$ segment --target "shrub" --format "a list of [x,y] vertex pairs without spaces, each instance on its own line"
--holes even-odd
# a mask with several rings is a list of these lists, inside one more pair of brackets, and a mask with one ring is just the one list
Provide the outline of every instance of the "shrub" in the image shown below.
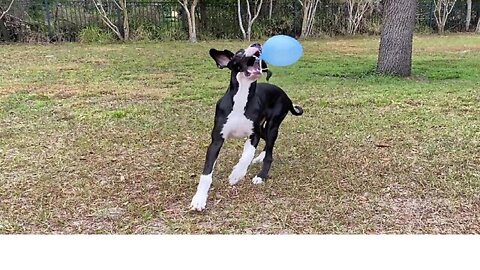
[[134,41],[148,41],[152,39],[152,33],[146,29],[141,25],[135,29],[132,33],[131,36],[131,40]]
[[83,43],[106,43],[113,42],[115,39],[112,33],[106,31],[102,29],[97,26],[89,26],[83,29],[82,29],[78,36],[78,40]]
[[380,35],[381,33],[381,23],[380,19],[376,20],[371,19],[366,21],[365,29],[365,33],[369,34],[370,35]]
[[433,29],[428,25],[420,23],[417,23],[415,27],[415,33],[420,34],[432,34],[434,31],[434,29]]
[[161,40],[165,41],[178,40],[184,40],[188,39],[188,35],[186,31],[182,30],[180,27],[163,25],[158,26],[152,23],[146,23],[138,27],[141,27],[144,34],[148,36],[150,40]]
[[292,18],[284,17],[274,19],[266,20],[262,22],[258,22],[253,25],[252,34],[252,38],[256,39],[261,38],[269,37],[280,34],[289,35],[295,36],[294,22]]

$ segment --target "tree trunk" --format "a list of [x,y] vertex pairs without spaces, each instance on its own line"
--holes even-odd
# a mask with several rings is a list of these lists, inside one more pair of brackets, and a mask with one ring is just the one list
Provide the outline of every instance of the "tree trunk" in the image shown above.
[[476,33],[480,33],[480,19],[479,17],[476,29]]
[[445,33],[445,22],[441,22],[443,23],[438,24],[438,32],[441,36],[442,35]]
[[188,1],[189,2],[188,0],[187,0],[177,0],[183,8],[186,14],[188,26],[189,34],[189,41],[193,43],[198,41],[197,40],[196,33],[196,28],[195,11],[199,0],[193,0],[193,1],[189,9]]
[[128,11],[126,2],[128,2],[125,0],[120,0],[119,2],[122,9],[123,17],[123,27],[124,33],[123,38],[124,36],[124,41],[128,41],[130,37],[129,32],[129,22]]
[[304,1],[303,6],[303,12],[302,25],[300,38],[304,38],[307,36],[308,36],[307,30],[308,24],[308,14],[310,1]]
[[383,12],[381,36],[377,68],[378,73],[397,75],[406,77],[411,75],[413,34],[416,20],[416,13],[418,4],[417,0],[383,0]]
[[190,30],[189,41],[194,43],[197,42],[196,29],[196,25],[195,10],[198,3],[198,0],[194,0],[192,4],[190,12],[191,20],[191,26]]
[[270,0],[269,11],[269,17],[268,17],[271,21],[272,17],[273,5],[273,0]]
[[300,37],[305,38],[311,35],[313,31],[313,27],[315,18],[316,11],[320,0],[299,0],[299,1],[302,6],[303,13],[302,24],[301,33]]
[[434,0],[434,4],[435,8],[434,12],[434,16],[436,20],[439,35],[440,34],[444,34],[445,28],[448,18],[448,17],[452,11],[455,5],[457,0]]
[[351,35],[353,32],[353,7],[354,5],[353,0],[348,0],[347,3],[348,16],[347,33]]
[[243,22],[241,10],[241,0],[237,0],[237,14],[239,22],[239,24],[242,34],[244,41],[246,38],[246,33],[243,24]]
[[250,41],[252,34],[252,27],[255,21],[258,17],[260,13],[263,2],[263,0],[256,2],[256,10],[254,15],[252,19],[252,15],[249,0],[246,0],[247,22],[246,21],[247,26],[247,30],[245,32],[245,26],[244,28],[241,10],[241,0],[237,0],[237,12],[239,23],[240,28],[244,39]]
[[468,32],[470,28],[471,20],[472,1],[473,0],[467,0],[467,10],[466,19],[465,30]]
[[[119,39],[125,41],[124,35],[122,35],[122,32],[115,23],[111,21],[108,17],[107,13],[103,7],[103,3],[99,0],[93,0],[95,6],[103,22],[116,34]],[[120,4],[114,1],[115,5],[117,5],[117,7],[121,9]]]

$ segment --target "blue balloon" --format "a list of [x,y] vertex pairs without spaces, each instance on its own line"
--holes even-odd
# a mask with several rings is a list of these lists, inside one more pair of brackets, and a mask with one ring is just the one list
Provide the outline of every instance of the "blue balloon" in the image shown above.
[[277,35],[270,38],[263,44],[262,49],[261,59],[274,66],[287,66],[292,64],[298,61],[301,57],[303,53],[303,47],[296,39],[289,36],[283,35]]

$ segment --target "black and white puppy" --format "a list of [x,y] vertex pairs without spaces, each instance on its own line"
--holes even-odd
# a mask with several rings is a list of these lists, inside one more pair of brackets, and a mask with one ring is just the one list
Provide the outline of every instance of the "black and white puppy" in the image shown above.
[[[211,185],[214,166],[225,139],[234,138],[248,138],[245,143],[243,153],[238,163],[228,178],[231,185],[238,183],[246,174],[250,163],[263,162],[262,170],[252,179],[253,184],[263,183],[267,177],[273,160],[272,155],[273,147],[278,135],[279,127],[289,111],[294,115],[302,115],[303,111],[301,107],[293,105],[291,100],[282,89],[274,85],[266,83],[256,83],[262,74],[262,69],[267,70],[266,63],[259,59],[262,49],[260,44],[253,44],[246,49],[241,49],[235,54],[228,50],[219,51],[212,48],[209,53],[219,68],[227,68],[231,70],[231,77],[228,89],[224,96],[217,102],[213,129],[211,135],[212,140],[207,151],[203,172],[195,194],[190,205],[191,209],[201,211],[205,208],[209,189]],[[264,139],[266,143],[264,150],[254,159],[255,151],[260,139]]]

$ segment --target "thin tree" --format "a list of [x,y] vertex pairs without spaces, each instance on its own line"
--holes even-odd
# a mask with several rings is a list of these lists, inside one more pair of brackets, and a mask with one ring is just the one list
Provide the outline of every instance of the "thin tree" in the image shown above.
[[318,5],[320,2],[320,0],[298,0],[302,7],[302,11],[303,15],[301,33],[300,37],[305,38],[311,35],[313,31],[314,21]]
[[242,31],[243,39],[250,41],[252,32],[252,27],[255,21],[258,17],[263,3],[263,0],[257,1],[259,0],[255,0],[254,2],[255,8],[254,6],[255,13],[253,17],[252,18],[252,14],[250,4],[250,0],[245,0],[246,4],[247,18],[246,25],[247,23],[247,30],[245,30],[244,24],[242,16],[241,0],[237,0],[237,9],[239,24],[241,31]]
[[382,26],[378,60],[377,67],[377,71],[383,74],[388,74],[402,76],[406,77],[411,75],[412,57],[412,50],[413,36],[416,19],[416,13],[418,4],[417,0],[382,0],[383,7]]
[[438,31],[439,34],[443,34],[445,30],[445,27],[448,17],[453,10],[454,6],[455,6],[456,0],[434,0],[435,9],[434,11],[434,15],[436,20]]
[[270,0],[269,5],[269,15],[268,17],[270,21],[272,19],[273,5],[273,0]]
[[351,35],[355,35],[363,19],[365,14],[368,10],[372,8],[373,0],[347,0],[348,20],[347,29],[347,33]]
[[187,18],[188,27],[189,31],[189,41],[192,42],[197,42],[196,22],[195,15],[195,11],[199,0],[193,0],[191,4],[189,4],[189,0],[177,0],[183,8],[185,11]]
[[480,33],[480,17],[478,20],[476,29],[476,33]]
[[[5,11],[3,11],[0,15],[0,20],[3,19],[4,16],[8,13],[12,6],[15,0],[12,0]],[[0,10],[1,12],[1,7]]]
[[472,4],[472,0],[467,0],[467,10],[466,19],[465,30],[468,32],[470,28],[471,20]]
[[99,13],[102,20],[116,35],[120,40],[127,41],[129,40],[129,20],[127,6],[127,0],[111,0],[115,5],[122,13],[123,20],[122,25],[122,30],[109,18],[107,13],[104,8],[102,0],[93,0],[96,8]]

